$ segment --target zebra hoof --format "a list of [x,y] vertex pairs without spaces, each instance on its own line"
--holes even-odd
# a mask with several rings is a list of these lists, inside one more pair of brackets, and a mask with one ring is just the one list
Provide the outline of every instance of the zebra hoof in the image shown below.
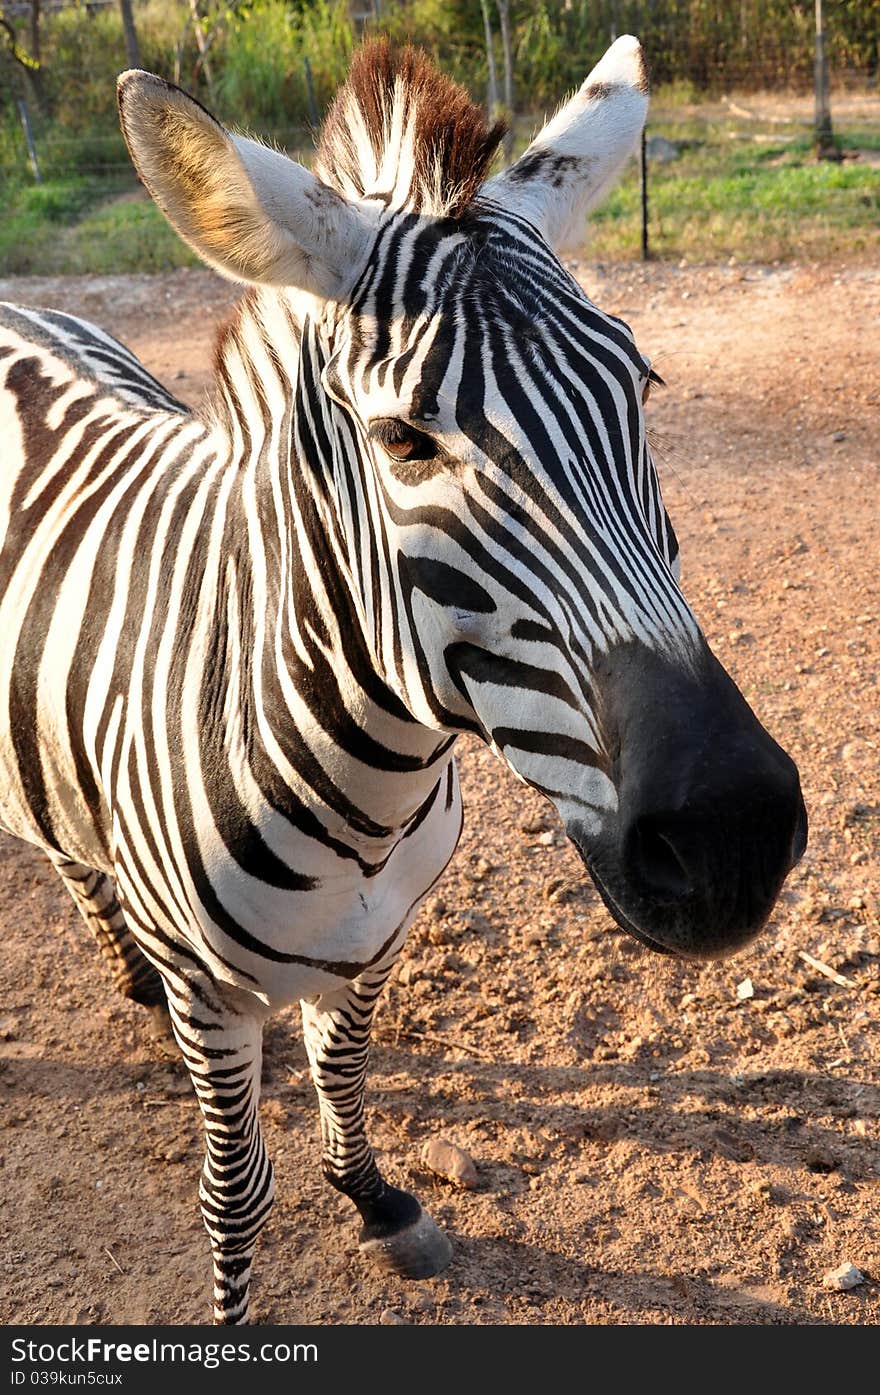
[[394,1233],[360,1240],[359,1250],[385,1271],[407,1279],[425,1279],[435,1276],[447,1268],[453,1258],[453,1248],[449,1240],[425,1211],[421,1210],[418,1218]]

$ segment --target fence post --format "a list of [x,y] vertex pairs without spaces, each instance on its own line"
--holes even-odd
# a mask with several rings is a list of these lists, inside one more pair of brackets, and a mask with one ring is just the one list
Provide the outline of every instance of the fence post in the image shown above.
[[306,83],[310,118],[313,127],[318,127],[319,121],[311,65],[308,56],[304,56],[303,61],[303,65]]
[[648,220],[648,172],[646,142],[646,131],[644,126],[641,133],[640,156],[641,210],[641,252],[642,260],[648,260],[650,256],[649,247]]
[[31,129],[27,105],[23,99],[19,99],[17,103],[30,159],[36,183],[41,185],[43,181],[38,162],[37,153]]
[[815,0],[815,42],[814,65],[815,107],[815,146],[818,159],[840,160],[840,152],[834,139],[831,120],[829,90],[829,77],[826,51],[823,6],[822,0]]

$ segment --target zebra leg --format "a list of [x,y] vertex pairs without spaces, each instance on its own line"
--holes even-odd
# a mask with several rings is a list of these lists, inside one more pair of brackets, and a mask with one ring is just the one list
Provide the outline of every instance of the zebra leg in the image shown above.
[[324,1176],[355,1203],[363,1222],[359,1238],[360,1249],[385,1269],[402,1277],[417,1279],[431,1277],[446,1268],[452,1257],[451,1243],[411,1194],[388,1185],[380,1174],[366,1136],[364,1116],[364,1088],[375,1002],[391,967],[361,976],[339,991],[301,1003],[307,1051],[320,1106]]
[[229,1004],[211,980],[188,972],[185,980],[168,976],[168,999],[174,1033],[188,1068],[204,1121],[206,1152],[199,1187],[200,1211],[211,1242],[214,1275],[213,1302],[214,1323],[224,1325],[247,1324],[251,1270],[257,1239],[270,1213],[274,1198],[273,1168],[265,1147],[258,1116],[262,1051],[262,1018]]
[[101,956],[109,967],[117,988],[122,995],[146,1007],[152,1014],[154,1035],[161,1039],[167,1039],[171,1032],[165,993],[161,977],[139,948],[127,924],[111,878],[98,870],[60,855],[50,854],[51,860],[97,942]]

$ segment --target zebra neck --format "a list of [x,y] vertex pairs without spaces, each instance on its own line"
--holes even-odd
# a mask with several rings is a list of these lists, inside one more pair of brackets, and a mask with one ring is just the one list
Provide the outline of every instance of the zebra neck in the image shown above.
[[418,723],[380,676],[369,650],[354,594],[336,497],[334,453],[352,446],[338,440],[333,408],[319,382],[325,351],[311,298],[265,292],[248,296],[219,349],[220,418],[238,485],[238,504],[231,509],[228,536],[225,612],[237,632],[235,646],[245,666],[251,718],[245,733],[248,762],[261,764],[260,780],[280,770],[296,804],[308,804],[329,831],[367,855],[381,855],[434,796],[448,765],[451,737]]

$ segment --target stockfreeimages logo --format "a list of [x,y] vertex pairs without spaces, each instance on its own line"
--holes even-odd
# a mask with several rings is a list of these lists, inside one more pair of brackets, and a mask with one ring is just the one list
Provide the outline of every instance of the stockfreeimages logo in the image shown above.
[[[26,1369],[13,1369],[11,1384],[58,1383],[47,1370],[38,1372],[33,1368],[74,1364],[165,1364],[198,1365],[210,1370],[226,1364],[245,1363],[318,1363],[318,1351],[315,1343],[262,1343],[255,1347],[248,1343],[208,1343],[162,1342],[155,1338],[141,1342],[108,1342],[98,1338],[79,1339],[71,1338],[56,1342],[39,1342],[16,1337],[11,1344],[11,1361]],[[77,1383],[101,1383],[83,1380]],[[47,1379],[33,1380],[38,1375]]]

